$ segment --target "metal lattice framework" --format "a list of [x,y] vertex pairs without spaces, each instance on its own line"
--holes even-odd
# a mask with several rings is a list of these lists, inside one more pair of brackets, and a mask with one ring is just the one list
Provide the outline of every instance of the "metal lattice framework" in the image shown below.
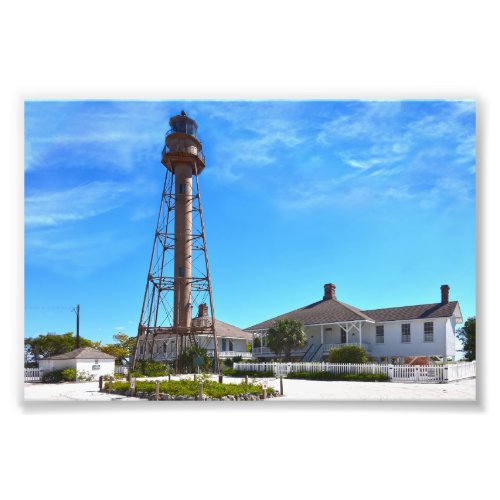
[[[197,167],[194,163],[193,188],[191,194],[175,192],[175,176],[171,170],[167,168],[164,183],[143,303],[133,361],[134,368],[137,359],[146,359],[177,360],[177,369],[180,369],[179,360],[182,353],[189,345],[206,348],[213,338],[213,353],[215,370],[219,366],[211,283]],[[200,306],[206,307],[210,314],[203,318],[194,318],[189,326],[180,326],[175,309],[175,295],[180,288],[176,285],[179,279],[175,272],[175,249],[176,243],[175,220],[176,204],[182,196],[190,208],[193,228],[187,238],[190,243],[191,253],[188,257],[191,264],[191,276],[183,279],[190,284],[190,303],[191,313],[198,310]],[[175,344],[175,353],[168,349]]]

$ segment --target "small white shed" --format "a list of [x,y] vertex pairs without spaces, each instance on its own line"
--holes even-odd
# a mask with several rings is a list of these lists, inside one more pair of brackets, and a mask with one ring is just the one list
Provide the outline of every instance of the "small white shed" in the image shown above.
[[66,353],[39,360],[40,375],[51,371],[62,370],[68,368],[72,368],[76,370],[77,374],[91,375],[93,379],[97,379],[102,375],[113,375],[115,368],[115,357],[92,348],[86,347],[82,347]]

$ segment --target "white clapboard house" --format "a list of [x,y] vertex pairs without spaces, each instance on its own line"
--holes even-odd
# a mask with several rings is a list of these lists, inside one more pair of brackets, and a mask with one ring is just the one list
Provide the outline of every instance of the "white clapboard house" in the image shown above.
[[[215,329],[219,358],[229,358],[240,357],[244,359],[252,358],[252,353],[247,351],[247,345],[251,343],[253,335],[233,325],[215,319]],[[157,361],[173,361],[176,357],[176,336],[161,333],[154,336],[154,342],[143,334],[138,340],[138,355],[137,359],[151,359]],[[211,334],[195,335],[195,340],[197,345],[207,350],[207,355],[214,356],[214,340]],[[207,304],[201,304],[198,309],[198,315],[192,319],[193,326],[206,326],[212,321],[208,314],[208,308]]]
[[297,320],[304,324],[307,342],[303,350],[292,352],[293,356],[304,361],[320,361],[326,357],[331,348],[348,344],[362,345],[369,355],[377,361],[390,361],[401,364],[408,357],[437,357],[455,360],[455,327],[463,321],[458,301],[449,301],[449,285],[441,285],[441,301],[433,303],[368,310],[363,310],[340,301],[336,298],[336,285],[329,283],[324,286],[323,299],[303,307],[256,324],[244,329],[260,339],[260,347],[253,347],[254,357],[263,358],[275,357],[274,353],[266,346],[266,333],[276,320],[286,318]]

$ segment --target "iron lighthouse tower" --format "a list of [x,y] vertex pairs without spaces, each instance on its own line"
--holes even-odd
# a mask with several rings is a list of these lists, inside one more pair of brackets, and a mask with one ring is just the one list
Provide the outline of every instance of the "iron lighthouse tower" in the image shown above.
[[[166,136],[161,161],[166,168],[166,172],[140,319],[133,363],[138,359],[149,359],[176,360],[179,372],[181,355],[187,347],[211,343],[215,366],[218,370],[218,353],[211,283],[199,185],[199,176],[205,167],[205,159],[197,132],[197,123],[183,112],[169,120],[170,129]],[[195,310],[199,311],[198,317],[192,319]]]

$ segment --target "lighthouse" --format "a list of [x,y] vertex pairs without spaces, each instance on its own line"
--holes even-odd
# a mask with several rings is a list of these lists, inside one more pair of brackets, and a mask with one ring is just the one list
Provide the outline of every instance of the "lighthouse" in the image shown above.
[[[137,359],[154,359],[160,349],[166,355],[175,341],[175,352],[170,359],[175,359],[179,370],[182,353],[190,346],[198,346],[199,338],[212,338],[214,362],[214,367],[218,367],[218,354],[211,283],[199,184],[199,176],[205,167],[205,160],[195,121],[183,111],[169,119],[170,130],[166,134],[161,160],[166,172],[142,308],[134,357],[134,366]],[[208,312],[204,320],[193,322],[193,313],[201,310]]]

